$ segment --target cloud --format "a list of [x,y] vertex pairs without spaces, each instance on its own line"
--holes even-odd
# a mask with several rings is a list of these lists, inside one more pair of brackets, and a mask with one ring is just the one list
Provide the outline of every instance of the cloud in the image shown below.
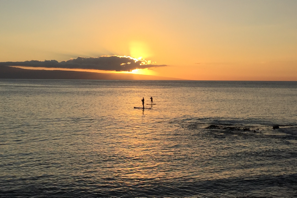
[[98,70],[117,71],[130,71],[134,69],[141,69],[166,66],[167,65],[145,64],[148,61],[142,60],[138,60],[128,56],[102,56],[97,58],[85,58],[79,57],[75,59],[71,59],[67,61],[63,61],[59,62],[55,60],[51,60],[39,61],[35,60],[20,62],[0,62],[0,65],[11,66],[25,66],[35,67],[58,68],[81,69],[94,69]]
[[125,73],[102,73],[92,72],[72,71],[50,70],[38,70],[24,69],[6,66],[0,66],[0,79],[56,79],[85,79],[108,80],[179,80],[181,79],[176,79],[156,76],[142,75],[137,75]]

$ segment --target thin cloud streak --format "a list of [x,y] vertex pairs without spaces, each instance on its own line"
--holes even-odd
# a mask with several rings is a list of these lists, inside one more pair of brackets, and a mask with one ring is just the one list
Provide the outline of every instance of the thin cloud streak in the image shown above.
[[143,61],[134,59],[130,57],[112,56],[103,56],[96,58],[87,58],[79,57],[75,59],[70,59],[72,60],[58,62],[57,60],[51,60],[39,61],[35,60],[20,62],[0,62],[0,66],[21,66],[36,67],[57,68],[80,69],[91,69],[111,71],[130,71],[136,69],[141,69],[157,67],[163,67],[168,65],[147,64],[143,64]]

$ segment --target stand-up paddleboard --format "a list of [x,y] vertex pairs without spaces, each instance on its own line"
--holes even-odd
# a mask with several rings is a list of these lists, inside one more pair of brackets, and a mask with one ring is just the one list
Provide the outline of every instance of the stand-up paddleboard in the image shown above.
[[150,104],[145,104],[148,105],[156,105],[156,103],[152,103]]
[[148,108],[138,107],[134,107],[134,109],[151,109],[153,108]]

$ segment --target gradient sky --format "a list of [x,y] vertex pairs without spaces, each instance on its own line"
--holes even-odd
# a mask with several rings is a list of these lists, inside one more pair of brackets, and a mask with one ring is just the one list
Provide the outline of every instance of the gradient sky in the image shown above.
[[98,57],[102,55],[125,55],[137,58],[142,57],[167,66],[163,67],[153,68],[155,75],[193,80],[297,80],[297,0],[169,0],[0,0],[0,62],[36,60],[51,60],[66,61],[72,58],[83,57]]

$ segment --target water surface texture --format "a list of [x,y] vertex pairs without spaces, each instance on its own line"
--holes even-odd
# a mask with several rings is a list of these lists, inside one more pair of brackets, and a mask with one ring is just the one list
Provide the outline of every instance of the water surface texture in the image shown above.
[[[241,197],[245,196],[286,197],[297,197],[297,82],[211,82],[189,81],[107,81],[85,80],[0,80],[0,197],[117,197],[174,197],[178,196],[189,197]],[[142,96],[150,109],[133,109],[142,106]],[[151,95],[156,105],[149,105]]]

